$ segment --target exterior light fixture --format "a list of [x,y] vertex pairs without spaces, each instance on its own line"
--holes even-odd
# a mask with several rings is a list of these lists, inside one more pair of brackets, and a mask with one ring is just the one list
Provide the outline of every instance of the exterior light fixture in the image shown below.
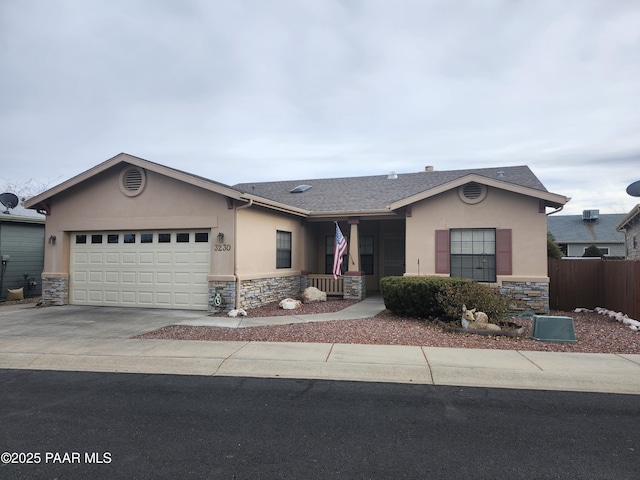
[[220,232],[217,235],[217,242],[219,243],[223,243],[224,241],[224,233]]

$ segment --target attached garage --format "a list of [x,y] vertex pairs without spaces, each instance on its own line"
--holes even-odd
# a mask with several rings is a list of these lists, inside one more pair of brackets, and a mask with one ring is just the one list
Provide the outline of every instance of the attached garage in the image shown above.
[[133,231],[72,232],[70,246],[70,303],[78,305],[115,306],[204,310],[208,309],[208,276],[210,272],[211,230],[145,231]]

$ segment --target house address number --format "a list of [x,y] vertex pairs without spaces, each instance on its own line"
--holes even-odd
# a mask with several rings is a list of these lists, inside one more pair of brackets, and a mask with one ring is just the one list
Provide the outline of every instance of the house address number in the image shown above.
[[214,251],[231,251],[231,245],[229,244],[215,244],[214,249]]

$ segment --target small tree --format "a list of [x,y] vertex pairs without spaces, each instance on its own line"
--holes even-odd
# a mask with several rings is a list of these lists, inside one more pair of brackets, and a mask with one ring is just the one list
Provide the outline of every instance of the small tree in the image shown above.
[[548,258],[562,258],[562,253],[551,232],[548,232],[547,239],[547,252]]
[[585,251],[583,255],[583,257],[598,257],[602,258],[604,255],[600,249],[596,246],[594,245],[590,245]]

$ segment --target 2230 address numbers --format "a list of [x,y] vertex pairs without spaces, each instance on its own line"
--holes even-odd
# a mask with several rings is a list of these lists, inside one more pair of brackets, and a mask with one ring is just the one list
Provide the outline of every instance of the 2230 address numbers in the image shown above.
[[215,244],[214,247],[214,251],[231,251],[231,245],[229,244]]

